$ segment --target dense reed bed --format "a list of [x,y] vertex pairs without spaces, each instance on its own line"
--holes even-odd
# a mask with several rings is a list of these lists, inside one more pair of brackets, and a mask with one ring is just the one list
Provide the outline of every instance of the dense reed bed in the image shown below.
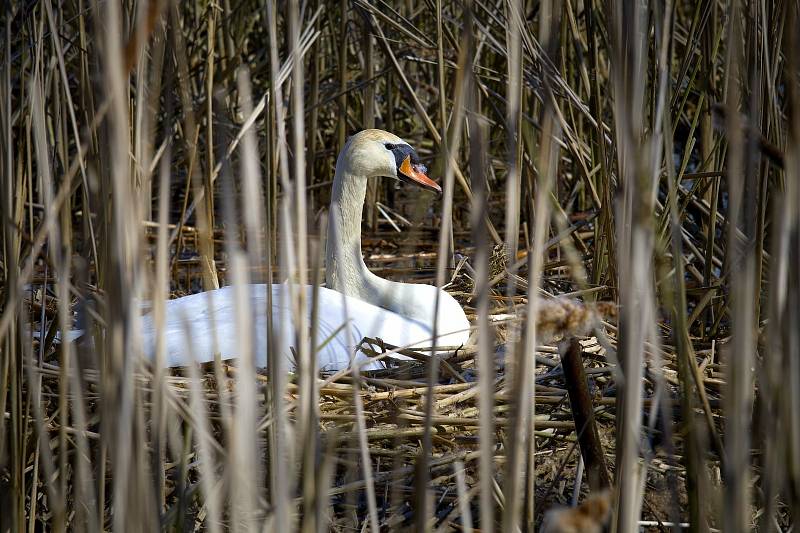
[[[0,531],[351,531],[355,530],[516,531],[617,531],[790,531],[800,516],[800,44],[798,1],[427,0],[423,2],[223,0],[219,2],[8,0],[0,9],[0,162],[2,233],[0,345]],[[435,356],[365,338],[360,350],[388,362],[385,371],[317,373],[311,333],[297,336],[298,371],[290,374],[279,359],[258,370],[251,358],[169,370],[142,358],[141,313],[163,320],[165,299],[230,284],[323,281],[324,225],[336,157],[350,134],[373,126],[411,141],[443,187],[441,199],[383,180],[369,186],[363,222],[366,261],[381,277],[443,286],[462,303],[474,328],[470,343]],[[297,310],[315,304],[298,296]],[[415,360],[392,362],[399,351]]]

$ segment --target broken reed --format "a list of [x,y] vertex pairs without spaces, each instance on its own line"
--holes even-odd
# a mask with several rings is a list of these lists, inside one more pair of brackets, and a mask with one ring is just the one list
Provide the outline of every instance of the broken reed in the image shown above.
[[[105,529],[181,528],[193,522],[210,529],[324,530],[332,523],[354,527],[470,527],[532,530],[553,501],[552,484],[537,479],[537,462],[566,435],[542,429],[564,421],[547,396],[561,378],[554,374],[533,311],[558,294],[620,303],[619,323],[590,333],[603,346],[597,363],[618,395],[597,400],[613,414],[614,529],[629,531],[654,511],[646,505],[655,457],[643,443],[657,427],[664,436],[672,500],[685,493],[688,511],[655,518],[732,530],[788,524],[800,514],[800,364],[797,323],[800,105],[798,101],[797,4],[789,2],[518,2],[291,2],[185,3],[127,1],[87,5],[52,1],[10,4],[3,12],[0,90],[3,238],[0,341],[0,529]],[[467,257],[464,302],[475,321],[476,345],[444,367],[442,361],[390,372],[384,383],[359,375],[318,380],[307,336],[298,345],[303,371],[289,379],[277,363],[266,381],[254,380],[245,357],[232,375],[225,368],[187,369],[184,381],[158,368],[151,377],[137,358],[138,301],[151,300],[157,317],[166,294],[213,288],[225,282],[319,281],[320,208],[326,207],[335,158],[349,133],[374,125],[397,133],[416,145],[445,185],[442,203],[403,202],[403,194],[382,183],[370,187],[365,218],[367,234],[391,245],[387,223],[425,220],[425,232],[404,228],[407,257],[424,261],[416,248],[436,253],[425,278],[440,285],[451,280],[455,251]],[[469,383],[445,383],[474,367],[476,427],[446,410],[464,400]],[[74,328],[74,311],[92,337],[74,343],[57,343],[56,332]],[[370,402],[371,387],[383,387],[397,399],[389,405]],[[420,278],[398,255],[393,275]],[[556,471],[574,483],[569,453]],[[330,388],[342,384],[347,390],[332,403]],[[418,388],[424,403],[403,395]],[[449,447],[441,428],[456,434]],[[508,317],[499,328],[489,315]],[[722,485],[708,473],[719,467]]]

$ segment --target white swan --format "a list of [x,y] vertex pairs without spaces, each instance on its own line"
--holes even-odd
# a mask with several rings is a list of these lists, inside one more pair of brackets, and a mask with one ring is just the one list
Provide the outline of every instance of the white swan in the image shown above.
[[[354,349],[364,337],[379,338],[395,346],[431,346],[437,293],[439,297],[437,334],[439,346],[456,346],[466,343],[469,337],[469,323],[461,306],[447,293],[429,285],[392,282],[378,277],[368,270],[361,254],[361,219],[368,178],[392,177],[441,193],[440,187],[426,175],[426,170],[409,144],[391,133],[373,129],[362,131],[351,137],[338,157],[331,200],[326,251],[326,287],[318,288],[318,314],[317,357],[319,370],[338,370],[348,367],[354,354],[356,363],[362,363],[367,357]],[[249,305],[249,310],[237,309],[236,287],[228,287],[167,301],[164,325],[166,364],[173,367],[214,360],[215,351],[224,359],[237,357],[249,344],[240,342],[243,332],[236,318],[244,315],[255,322],[254,351],[256,367],[266,366],[267,329],[266,325],[267,285],[249,285],[244,288]],[[273,312],[274,349],[287,360],[290,369],[296,368],[292,350],[297,334],[289,307],[288,284],[271,285]],[[155,358],[156,330],[151,314],[143,317],[143,343],[145,355]],[[305,290],[310,312],[313,287],[294,287],[295,290]],[[383,368],[381,361],[359,365],[364,370]]]

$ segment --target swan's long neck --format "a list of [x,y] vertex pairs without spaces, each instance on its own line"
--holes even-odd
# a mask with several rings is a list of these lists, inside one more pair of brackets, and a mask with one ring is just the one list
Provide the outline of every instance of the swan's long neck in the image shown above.
[[351,170],[345,158],[340,157],[337,163],[332,192],[326,243],[326,282],[328,287],[350,296],[365,299],[374,294],[374,289],[370,287],[373,276],[365,265],[361,252],[361,220],[367,185],[367,177],[359,175]]
[[368,179],[348,160],[346,148],[337,162],[329,214],[326,247],[326,283],[329,288],[395,312],[408,318],[432,324],[435,287],[424,285],[400,283],[384,279],[370,272],[363,260],[361,249],[361,221]]
[[337,162],[332,192],[326,243],[326,283],[328,287],[348,295],[396,312],[407,317],[418,319],[429,315],[426,302],[414,302],[407,292],[408,285],[384,279],[370,272],[363,259],[361,248],[361,222],[368,178],[352,168],[345,154]]

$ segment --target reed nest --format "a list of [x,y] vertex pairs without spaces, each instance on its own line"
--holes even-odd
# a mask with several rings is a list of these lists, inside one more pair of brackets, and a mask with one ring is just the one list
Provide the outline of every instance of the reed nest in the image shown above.
[[[433,438],[428,487],[435,502],[427,527],[439,530],[462,530],[465,524],[464,501],[478,490],[477,460],[485,453],[478,445],[478,430],[482,420],[478,416],[477,347],[471,343],[437,355],[441,378],[432,388],[425,384],[431,352],[387,346],[381,339],[363,339],[362,352],[382,359],[388,368],[354,376],[349,371],[320,375],[317,383],[319,438],[329,447],[321,478],[315,479],[315,489],[330,498],[329,528],[339,531],[358,527],[359,517],[368,513],[359,439],[365,439],[383,528],[408,528],[413,524],[413,494],[419,482],[416,470],[426,428]],[[592,382],[599,423],[609,455],[613,453],[613,414],[608,410],[617,403],[612,390],[614,369],[606,357],[606,350],[591,332],[616,319],[616,305],[606,302],[585,304],[571,298],[554,298],[541,302],[536,321],[542,339],[553,342],[536,348],[536,416],[531,428],[537,439],[537,500],[548,509],[568,501],[568,479],[573,476],[579,458],[575,428],[560,367],[557,341],[577,337]],[[166,377],[165,400],[186,426],[167,429],[172,446],[187,446],[197,409],[193,401],[203,401],[207,415],[209,436],[217,453],[224,454],[227,426],[226,419],[237,406],[240,380],[248,378],[234,364],[223,363],[218,372],[211,363],[196,371],[176,370]],[[510,313],[500,294],[490,317],[498,370],[492,388],[493,408],[491,421],[499,444],[508,438],[509,427],[513,424],[514,393],[505,366],[504,350],[516,340],[509,338],[511,327],[524,319],[524,297],[514,304],[518,310]],[[177,462],[165,466],[165,497],[186,514],[180,519],[168,513],[163,519],[184,522],[184,528],[202,528],[206,514],[200,497],[202,471],[195,453],[190,452]],[[42,405],[50,431],[57,431],[59,384],[63,376],[55,351],[39,365]],[[101,373],[91,368],[80,368],[69,378],[81,380],[87,418],[101,418]],[[144,416],[153,410],[151,369],[143,367],[133,377],[142,388]],[[286,388],[285,406],[290,421],[297,423],[300,399],[297,376],[292,377]],[[413,260],[424,266],[429,255],[424,252],[390,257],[384,254],[372,266],[387,268]],[[258,411],[269,413],[269,376],[264,368],[256,374]],[[98,432],[68,427],[66,433],[86,438],[92,454],[101,437]],[[502,470],[506,460],[502,444],[492,454],[493,463]],[[432,391],[436,414],[429,423],[425,415],[425,404]],[[266,431],[274,421],[268,413],[259,418],[257,432]],[[198,274],[191,269],[180,278],[191,285]],[[660,501],[652,519],[668,511]],[[412,273],[407,268],[394,268],[394,276]],[[468,303],[475,295],[454,293]],[[475,309],[465,302],[465,309],[474,319]],[[603,338],[607,346],[616,346],[612,336]],[[417,361],[391,359],[397,353]],[[361,410],[355,408],[354,394],[361,400]],[[231,528],[237,519],[231,517],[224,523]],[[289,461],[300,461],[294,453],[289,453]],[[494,495],[502,505],[502,492]],[[306,504],[299,500],[295,503],[302,509]]]

